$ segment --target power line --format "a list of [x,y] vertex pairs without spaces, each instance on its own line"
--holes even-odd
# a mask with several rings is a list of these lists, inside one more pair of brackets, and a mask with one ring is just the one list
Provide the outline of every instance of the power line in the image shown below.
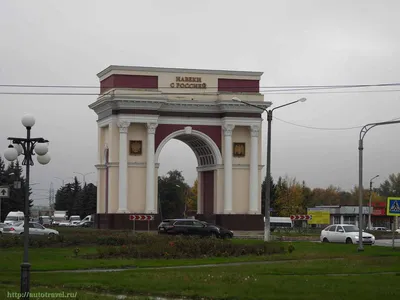
[[[260,86],[259,89],[320,89],[355,88],[378,87],[383,87],[400,86],[400,83],[378,83],[376,84],[354,84],[332,85],[294,85],[272,86]],[[79,85],[47,85],[25,84],[0,84],[0,87],[7,87],[30,88],[65,88],[86,89],[86,88],[90,89],[95,88],[97,89],[101,86]],[[168,89],[169,88],[174,89],[169,86],[158,86],[158,88]],[[104,86],[100,88],[108,89],[109,88],[115,88],[112,86]],[[254,86],[244,86],[240,88],[254,88]],[[218,86],[207,86],[207,88],[218,88]]]
[[[260,93],[266,95],[275,94],[279,95],[290,94],[337,94],[360,93],[371,93],[394,92],[400,92],[400,89],[391,89],[387,90],[355,91],[320,91],[322,92],[314,91],[305,91],[304,93],[300,93],[300,91],[294,92],[290,90],[278,92],[272,91],[265,91]],[[0,95],[12,95],[45,96],[47,95],[52,96],[95,96],[112,95],[109,93],[100,94],[98,93],[86,93],[64,92],[0,92]],[[196,93],[167,93],[125,93],[120,96],[166,96],[170,95],[183,96],[188,95],[199,96],[216,95],[212,92]]]
[[[323,127],[317,127],[302,125],[298,124],[283,120],[274,116],[273,118],[285,123],[295,126],[303,128],[316,130],[331,131],[342,131],[347,130],[360,129],[366,125],[364,123],[364,125],[349,127],[339,127],[335,128]],[[400,117],[399,118],[391,119],[390,121],[400,120]]]
[[334,131],[349,130],[362,128],[363,126],[344,127],[340,128],[335,128],[321,127],[317,127],[302,125],[298,124],[283,120],[279,118],[275,117],[273,117],[273,118],[282,122],[285,123],[295,126],[304,128],[309,129],[319,130],[330,131]]

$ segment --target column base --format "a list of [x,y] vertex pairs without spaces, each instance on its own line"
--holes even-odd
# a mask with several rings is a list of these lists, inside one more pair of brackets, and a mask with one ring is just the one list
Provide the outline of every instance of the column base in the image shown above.
[[129,210],[120,208],[121,209],[118,209],[117,213],[120,214],[126,214],[131,212]]
[[261,214],[256,210],[251,210],[247,212],[249,213],[248,214],[252,215],[259,214]]
[[224,214],[233,214],[232,211],[233,210],[224,210]]
[[[154,220],[146,221],[131,221],[128,214],[124,213],[111,213],[109,214],[97,214],[95,218],[95,227],[98,229],[102,229],[125,230],[133,230],[134,227],[136,231],[157,231],[158,227],[160,223],[160,216],[156,214],[154,216]],[[137,213],[137,215],[141,215],[144,213]]]
[[216,224],[225,228],[236,231],[262,231],[264,227],[263,215],[259,214],[217,214],[215,216]]

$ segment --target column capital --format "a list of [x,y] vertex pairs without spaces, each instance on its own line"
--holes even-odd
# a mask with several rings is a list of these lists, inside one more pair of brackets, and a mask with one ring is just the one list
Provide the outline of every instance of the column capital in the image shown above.
[[225,136],[231,136],[234,128],[235,128],[235,125],[233,124],[223,124],[222,129],[223,127],[224,135]]
[[258,125],[251,125],[250,128],[251,136],[254,137],[258,137],[260,132],[260,127],[262,126]]
[[120,133],[128,133],[128,129],[130,125],[130,122],[126,121],[122,120],[124,121],[119,121],[118,120],[117,125],[119,128]]
[[146,126],[147,126],[147,130],[148,134],[155,134],[156,129],[158,125],[157,123],[147,123]]

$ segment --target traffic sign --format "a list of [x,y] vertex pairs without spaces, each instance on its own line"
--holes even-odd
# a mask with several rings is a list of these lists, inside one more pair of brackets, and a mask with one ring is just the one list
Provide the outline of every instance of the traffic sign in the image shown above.
[[154,220],[154,215],[130,215],[129,218],[129,220],[134,221],[149,221]]
[[390,216],[400,216],[400,198],[398,197],[388,197],[387,200],[387,215]]
[[0,189],[0,198],[9,198],[9,187],[7,186],[1,186]]
[[292,215],[290,216],[291,220],[311,220],[312,218],[312,216],[310,215]]

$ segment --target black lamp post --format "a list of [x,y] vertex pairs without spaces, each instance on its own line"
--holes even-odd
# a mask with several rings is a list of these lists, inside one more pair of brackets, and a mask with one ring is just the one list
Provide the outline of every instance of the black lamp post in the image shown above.
[[30,266],[28,253],[29,243],[29,197],[30,175],[30,166],[35,165],[32,159],[36,152],[38,162],[44,165],[49,163],[51,158],[48,153],[48,143],[49,141],[42,138],[31,138],[31,129],[35,123],[35,118],[31,115],[25,115],[22,119],[22,124],[27,128],[27,134],[26,138],[9,137],[8,139],[13,143],[4,151],[4,157],[9,161],[13,161],[17,159],[19,155],[23,155],[22,165],[26,165],[26,179],[25,188],[24,211],[24,250],[23,261],[21,264],[21,284],[20,288],[22,299],[29,299],[30,283]]

